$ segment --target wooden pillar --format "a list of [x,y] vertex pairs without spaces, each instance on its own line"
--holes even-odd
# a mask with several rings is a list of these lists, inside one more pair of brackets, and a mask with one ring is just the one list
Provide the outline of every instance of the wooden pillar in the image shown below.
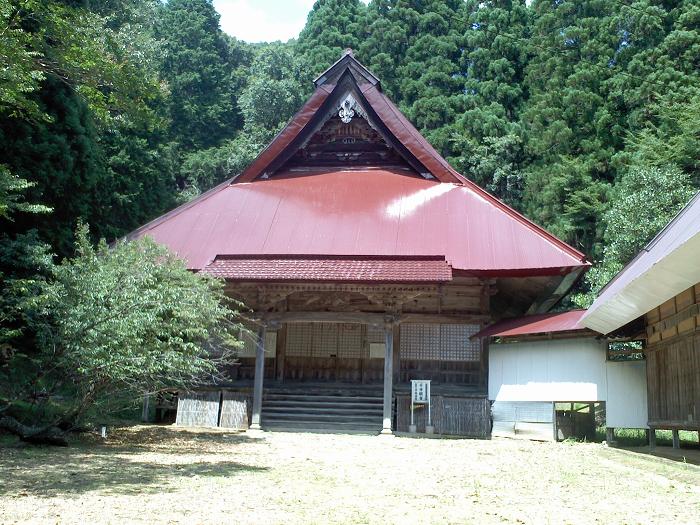
[[286,340],[287,324],[283,324],[277,332],[276,345],[276,379],[281,382],[284,382],[286,351]]
[[251,424],[250,430],[260,430],[263,390],[264,368],[264,346],[266,334],[266,328],[264,324],[259,327],[257,335],[256,350],[254,384],[253,401]]
[[145,422],[149,422],[150,420],[150,397],[151,397],[149,393],[145,393],[144,396],[143,400],[142,413],[142,421]]
[[612,445],[614,441],[614,427],[606,427],[606,442],[608,445]]
[[656,433],[655,429],[650,427],[651,428],[647,429],[647,434],[649,446],[652,450],[656,448]]
[[384,370],[384,387],[383,410],[383,423],[382,434],[392,434],[392,409],[393,387],[393,324],[385,324],[385,347]]
[[395,350],[393,353],[393,383],[396,384],[400,383],[401,380],[400,375],[400,324],[396,324],[393,328],[393,345]]
[[672,438],[673,448],[675,449],[679,449],[680,447],[679,429],[673,429],[672,432]]

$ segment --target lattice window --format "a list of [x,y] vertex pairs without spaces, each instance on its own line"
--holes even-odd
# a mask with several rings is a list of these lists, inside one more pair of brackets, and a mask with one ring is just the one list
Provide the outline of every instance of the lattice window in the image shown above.
[[374,325],[367,325],[367,341],[370,343],[385,343],[385,332],[383,327]]
[[441,341],[441,360],[462,361],[479,361],[481,357],[481,346],[479,340],[470,340],[469,338],[480,330],[478,325],[453,324],[444,324],[440,326],[441,331],[440,335]]
[[366,358],[368,353],[365,343],[366,335],[366,325],[352,323],[338,324],[338,351],[337,356],[340,358]]
[[300,357],[312,357],[313,331],[313,323],[292,323],[287,326],[286,345],[286,355]]
[[365,325],[354,323],[290,323],[287,329],[287,343],[286,351],[288,356],[306,357],[368,358],[368,347],[366,343],[367,334]]
[[313,323],[313,334],[312,357],[326,357],[337,356],[338,348],[338,326],[333,323]]
[[[237,353],[238,357],[247,358],[256,357],[257,333],[251,329],[252,330],[241,330],[240,337],[243,342],[243,347],[239,349]],[[276,331],[266,331],[266,339],[264,347],[265,351],[265,358],[276,357]]]
[[401,324],[400,347],[401,357],[406,359],[425,360],[440,360],[440,325],[434,324]]
[[405,324],[401,326],[400,349],[402,359],[441,361],[479,361],[481,357],[481,346],[478,340],[470,341],[469,337],[479,331],[479,325],[451,324]]

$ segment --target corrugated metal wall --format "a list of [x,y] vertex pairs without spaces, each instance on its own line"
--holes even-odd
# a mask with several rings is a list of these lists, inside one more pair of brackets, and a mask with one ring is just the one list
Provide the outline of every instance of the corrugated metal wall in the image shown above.
[[537,440],[554,440],[554,406],[552,402],[521,402],[495,401],[491,408],[493,423],[492,435],[504,437],[524,437]]

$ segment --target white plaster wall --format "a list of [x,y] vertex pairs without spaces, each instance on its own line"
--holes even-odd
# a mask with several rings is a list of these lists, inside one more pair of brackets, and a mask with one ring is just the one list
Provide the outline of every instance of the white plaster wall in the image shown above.
[[629,362],[607,362],[608,395],[606,405],[606,414],[607,426],[623,428],[648,428],[647,386],[646,379],[646,361],[633,361]]
[[607,426],[622,428],[647,428],[647,406],[646,361],[606,362],[606,342],[590,338],[573,338],[560,340],[546,340],[505,344],[491,344],[489,348],[489,399],[493,401],[512,402],[576,401],[581,402],[606,401]]
[[606,401],[607,387],[606,364],[606,343],[592,338],[571,338],[573,339],[549,340],[503,344],[491,344],[489,348],[489,399],[495,401]]

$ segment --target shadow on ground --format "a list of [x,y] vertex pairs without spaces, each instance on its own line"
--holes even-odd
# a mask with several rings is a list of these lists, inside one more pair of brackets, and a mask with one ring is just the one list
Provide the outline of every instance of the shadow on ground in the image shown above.
[[619,449],[636,454],[649,457],[663,458],[688,464],[696,465],[700,466],[700,447],[695,446],[691,447],[675,449],[669,446],[664,446],[652,448],[647,446],[643,447],[620,447]]
[[245,435],[211,431],[185,432],[164,427],[153,426],[118,430],[109,435],[106,442],[100,442],[98,438],[87,436],[75,441],[67,448],[22,446],[0,446],[0,495],[52,497],[59,495],[80,494],[98,490],[113,494],[156,493],[168,490],[170,483],[180,478],[213,477],[230,477],[249,472],[266,472],[268,468],[236,461],[221,461],[222,446],[226,446],[228,454],[232,445],[255,441]]

